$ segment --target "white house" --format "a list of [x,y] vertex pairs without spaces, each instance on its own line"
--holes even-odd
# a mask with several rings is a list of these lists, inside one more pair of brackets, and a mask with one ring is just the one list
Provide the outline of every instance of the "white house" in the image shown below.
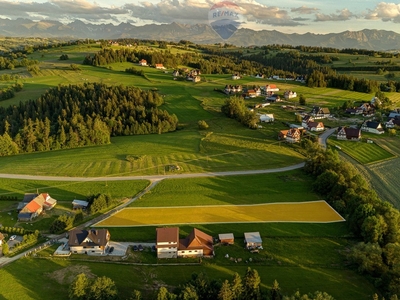
[[74,229],[69,232],[68,245],[72,254],[77,254],[100,255],[104,255],[109,245],[110,235],[109,231],[106,229],[92,229],[88,230]]
[[289,91],[285,91],[284,96],[286,100],[297,97],[297,93],[290,90]]
[[156,228],[156,236],[157,234],[156,240],[157,258],[177,258],[178,253],[179,239],[179,227],[173,227],[171,228]]
[[262,240],[259,232],[247,232],[245,233],[244,234],[244,242],[247,249],[257,249],[261,248],[262,250]]
[[379,122],[373,121],[366,121],[362,124],[361,129],[362,131],[377,134],[383,134],[384,132],[384,130],[382,126]]

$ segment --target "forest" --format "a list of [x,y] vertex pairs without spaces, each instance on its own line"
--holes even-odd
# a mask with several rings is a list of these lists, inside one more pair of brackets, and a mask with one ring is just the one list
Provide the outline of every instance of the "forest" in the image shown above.
[[357,237],[362,240],[349,251],[348,259],[357,266],[358,270],[372,280],[375,286],[381,290],[389,299],[393,295],[400,295],[400,270],[399,266],[400,258],[400,212],[388,202],[380,199],[374,191],[370,189],[367,182],[351,164],[342,160],[336,151],[330,150],[323,150],[319,145],[308,140],[303,140],[303,146],[307,149],[308,157],[305,167],[305,172],[315,177],[313,185],[314,191],[320,195],[347,220],[350,231]]
[[59,86],[49,90],[37,100],[31,100],[6,108],[0,107],[0,156],[26,152],[43,151],[79,147],[89,145],[97,145],[110,143],[111,136],[163,133],[176,130],[178,122],[177,117],[157,107],[163,104],[163,98],[155,91],[145,91],[134,87],[118,86],[109,86],[98,83],[86,83],[82,85]]

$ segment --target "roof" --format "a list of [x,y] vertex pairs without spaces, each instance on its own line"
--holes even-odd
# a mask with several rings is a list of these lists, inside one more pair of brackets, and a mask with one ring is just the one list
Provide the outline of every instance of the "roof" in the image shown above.
[[194,228],[187,238],[185,239],[181,239],[179,245],[179,250],[194,249],[201,249],[206,248],[212,250],[213,250],[213,240],[211,236],[195,228]]
[[338,132],[344,129],[344,130],[346,134],[346,138],[350,138],[354,137],[358,138],[360,135],[361,134],[360,129],[356,128],[348,127],[339,127]]
[[72,201],[72,202],[73,205],[77,205],[87,207],[89,204],[89,202],[81,200],[76,200],[76,199]]
[[234,239],[234,234],[232,233],[226,233],[224,234],[219,234],[219,240],[230,239]]
[[48,197],[44,203],[44,205],[48,206],[52,206],[56,205],[57,201],[57,200],[54,199],[50,197],[49,199]]
[[23,213],[33,213],[37,211],[42,208],[42,205],[33,200],[27,204],[21,211]]
[[367,121],[362,125],[367,127],[370,128],[379,129],[377,128],[381,125],[380,124],[379,122],[371,121]]
[[25,192],[24,197],[22,201],[26,203],[30,202],[31,201],[39,195],[35,193],[26,193]]
[[309,128],[317,127],[319,126],[323,127],[323,123],[321,122],[308,122],[307,124]]
[[248,233],[244,233],[245,241],[248,243],[262,243],[262,240],[259,232],[246,232]]
[[110,238],[110,235],[107,229],[94,229],[86,230],[74,229],[69,232],[69,238],[68,245],[71,246],[106,246]]
[[19,213],[18,215],[18,219],[30,219],[32,214],[33,213]]
[[161,243],[170,242],[177,244],[178,244],[179,240],[179,228],[177,227],[171,227],[169,228],[156,228],[157,236],[157,243]]

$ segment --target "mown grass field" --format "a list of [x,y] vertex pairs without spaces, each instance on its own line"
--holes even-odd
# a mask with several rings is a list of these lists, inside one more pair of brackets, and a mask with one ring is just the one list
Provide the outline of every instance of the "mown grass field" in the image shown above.
[[290,203],[277,203],[250,205],[240,205],[198,206],[139,208],[126,208],[95,225],[96,227],[123,226],[157,226],[188,224],[238,223],[288,222],[296,222],[305,223],[310,222],[323,223],[344,221],[344,219],[338,214],[324,201],[316,201],[314,202]]
[[166,179],[160,182],[148,193],[129,205],[132,207],[154,207],[216,205],[226,205],[230,204],[234,205],[255,204],[283,202],[296,202],[315,201],[320,199],[316,195],[312,193],[312,178],[303,173],[301,170],[289,171],[291,172],[237,176],[214,177],[182,179]]
[[375,143],[357,142],[340,141],[333,138],[329,140],[329,145],[339,146],[343,152],[350,156],[362,164],[370,164],[385,160],[391,159],[397,157],[392,153],[387,151],[374,142]]

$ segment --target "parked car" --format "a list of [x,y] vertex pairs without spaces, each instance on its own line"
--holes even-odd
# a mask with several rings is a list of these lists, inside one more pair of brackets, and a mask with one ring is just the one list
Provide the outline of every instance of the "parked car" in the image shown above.
[[109,250],[109,253],[112,253],[114,249],[114,247],[112,245]]
[[16,239],[18,237],[16,235],[12,235],[9,239],[9,241],[12,241]]
[[138,246],[134,245],[133,247],[133,251],[138,251]]
[[138,250],[141,251],[145,250],[144,249],[142,245],[140,243],[138,246]]

